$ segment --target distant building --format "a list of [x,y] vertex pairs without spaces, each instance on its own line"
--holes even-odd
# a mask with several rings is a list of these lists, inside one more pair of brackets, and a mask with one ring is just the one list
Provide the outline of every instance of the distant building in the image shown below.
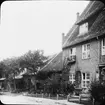
[[62,66],[63,68],[62,61],[62,52],[59,53],[54,55],[51,59],[41,70],[42,71],[49,72],[53,72],[51,71],[55,72],[59,72],[62,71]]
[[91,82],[91,81],[100,79],[101,81],[105,80],[105,58],[105,5],[100,1],[90,1],[86,8],[85,8],[83,12],[79,17],[79,13],[77,13],[77,20],[66,36],[62,35],[62,48],[63,52],[62,56],[63,62],[64,63],[68,66],[70,70],[69,75],[69,79],[73,84],[75,80],[75,82],[78,88],[87,88]]

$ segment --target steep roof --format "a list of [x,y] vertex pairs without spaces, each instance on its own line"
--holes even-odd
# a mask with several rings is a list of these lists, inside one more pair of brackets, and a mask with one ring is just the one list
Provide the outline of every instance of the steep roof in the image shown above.
[[70,34],[68,38],[63,45],[63,48],[70,46],[70,44],[74,39],[75,41],[76,36],[77,36],[79,31],[77,30],[79,30],[79,26],[75,25],[74,29]]
[[[67,45],[69,39],[73,36],[75,35],[73,34],[75,31],[76,29],[77,31],[78,27],[76,24],[76,21],[74,24],[65,37],[65,42],[63,43],[63,47]],[[77,34],[78,33],[76,33],[76,34]]]
[[[71,34],[70,35],[70,36],[66,42],[63,46],[63,48],[65,48],[76,44],[84,41],[89,40],[93,38],[104,34],[105,32],[105,11],[103,6],[103,9],[99,14],[95,21],[90,28],[88,32],[89,33],[83,34],[85,35],[78,36],[79,34],[79,25],[76,25],[74,29],[74,32],[73,30]],[[91,7],[90,9],[87,8],[89,5],[86,7],[88,10],[87,12],[91,10],[92,11],[92,9],[91,8],[93,8],[94,4],[93,6],[93,3],[97,2],[97,1],[96,1],[92,3],[91,1],[92,6]],[[82,15],[79,17],[83,18],[81,16],[84,16],[83,15],[84,12],[81,14]],[[86,9],[84,10],[86,13]],[[98,1],[99,2],[97,3],[102,3],[100,2]],[[92,12],[90,12],[92,13],[94,12]]]
[[62,65],[62,52],[61,52],[57,54],[56,54],[54,58],[52,58],[52,60],[47,63],[40,71],[61,71],[63,66]]
[[90,1],[86,8],[85,8],[83,12],[79,18],[76,23],[79,24],[83,22],[93,15],[98,11],[104,7],[104,4],[100,1]]

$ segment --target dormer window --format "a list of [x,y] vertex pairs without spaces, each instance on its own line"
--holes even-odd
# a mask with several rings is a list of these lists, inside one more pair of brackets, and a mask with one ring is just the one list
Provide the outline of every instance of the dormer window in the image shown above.
[[82,35],[88,32],[88,22],[85,23],[81,25],[80,26],[79,31],[79,35]]

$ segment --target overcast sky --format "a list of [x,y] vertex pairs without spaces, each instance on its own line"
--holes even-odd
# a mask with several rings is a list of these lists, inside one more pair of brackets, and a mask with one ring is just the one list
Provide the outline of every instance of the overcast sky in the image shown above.
[[87,5],[90,2],[88,1],[10,1],[6,1],[2,3],[1,8],[1,16],[0,35],[0,60],[1,60],[8,57],[19,56],[25,53],[29,50],[33,50],[31,51],[38,49],[44,50],[46,56],[47,55],[51,55],[60,52],[62,49],[62,44],[61,46],[62,39],[61,34],[64,33],[66,34],[70,29],[76,20],[76,13],[79,12],[81,13]]

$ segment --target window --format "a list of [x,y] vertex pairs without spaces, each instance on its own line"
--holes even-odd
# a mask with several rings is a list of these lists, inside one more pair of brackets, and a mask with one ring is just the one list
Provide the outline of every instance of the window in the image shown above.
[[69,76],[69,81],[73,84],[75,81],[75,74],[73,73],[72,72]]
[[83,79],[85,79],[85,73],[83,73]]
[[105,55],[105,38],[103,39],[102,40],[102,55]]
[[72,49],[70,49],[70,57],[72,54]]
[[90,73],[82,73],[82,88],[86,88],[89,87],[90,83]]
[[90,73],[87,73],[86,79],[90,79]]
[[76,55],[76,48],[71,48],[70,51],[70,56],[72,56]]
[[90,58],[90,44],[86,44],[82,45],[82,59],[85,59]]
[[80,25],[79,34],[80,35],[82,35],[88,32],[88,23],[83,23],[85,24]]

